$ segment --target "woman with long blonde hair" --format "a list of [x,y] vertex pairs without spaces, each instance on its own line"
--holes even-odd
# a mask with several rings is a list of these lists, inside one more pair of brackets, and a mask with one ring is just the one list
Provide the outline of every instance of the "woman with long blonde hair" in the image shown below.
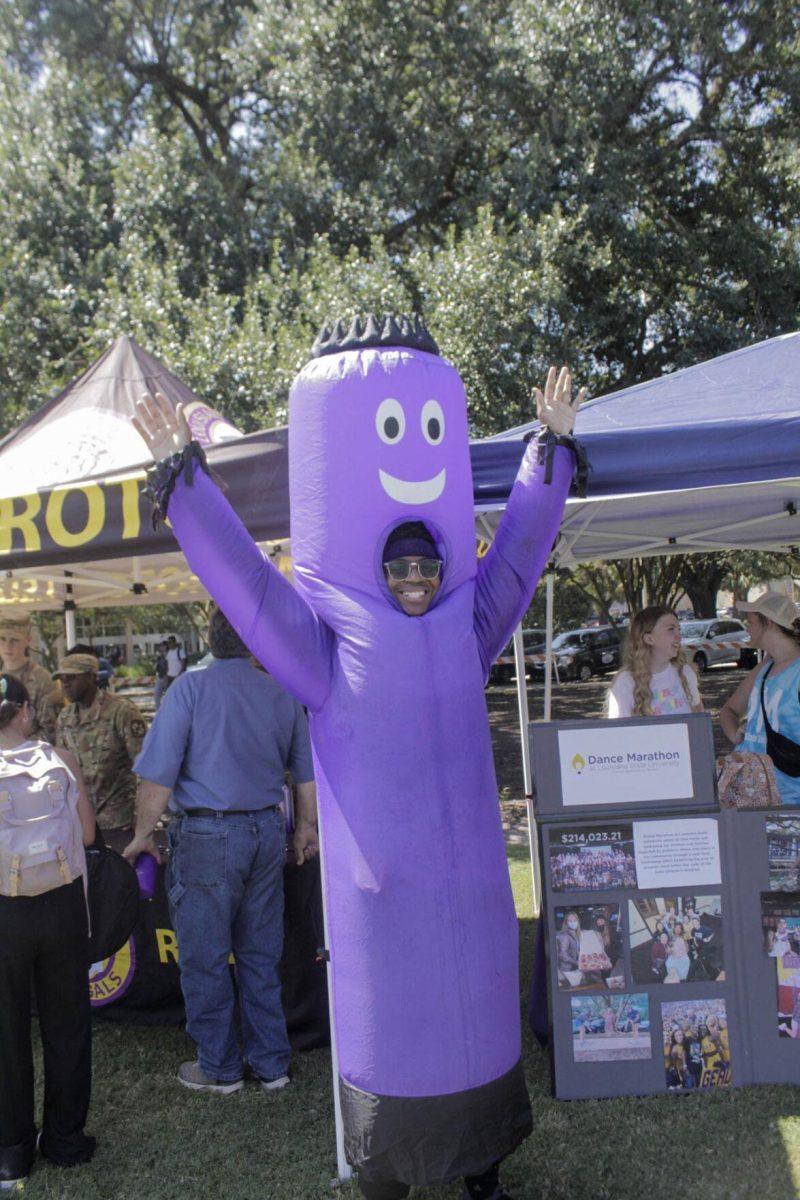
[[703,711],[696,675],[682,651],[680,626],[674,610],[663,606],[650,606],[635,615],[631,621],[624,648],[623,667],[616,676],[607,696],[607,716],[613,719],[635,716],[654,716]]

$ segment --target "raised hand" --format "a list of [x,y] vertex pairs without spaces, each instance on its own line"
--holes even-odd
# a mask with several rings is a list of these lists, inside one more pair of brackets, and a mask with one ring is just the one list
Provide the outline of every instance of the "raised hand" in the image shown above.
[[534,389],[537,417],[541,424],[559,435],[569,435],[573,428],[577,411],[586,394],[586,388],[581,388],[574,400],[572,398],[572,379],[568,369],[565,365],[558,374],[555,366],[550,366],[543,393],[538,387]]
[[146,392],[136,404],[136,415],[132,420],[134,427],[144,441],[151,455],[156,462],[184,448],[192,439],[181,403],[174,411],[163,394],[156,392],[154,397]]

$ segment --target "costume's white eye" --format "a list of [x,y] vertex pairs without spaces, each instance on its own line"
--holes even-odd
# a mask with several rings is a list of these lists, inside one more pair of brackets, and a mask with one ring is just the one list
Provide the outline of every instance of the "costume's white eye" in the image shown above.
[[445,428],[444,423],[444,416],[442,408],[437,400],[428,400],[423,406],[421,418],[422,431],[426,441],[432,445],[438,445],[443,440]]
[[376,429],[381,440],[387,444],[395,444],[401,440],[405,432],[405,416],[403,408],[398,400],[391,398],[387,398],[382,401],[378,408],[376,415]]

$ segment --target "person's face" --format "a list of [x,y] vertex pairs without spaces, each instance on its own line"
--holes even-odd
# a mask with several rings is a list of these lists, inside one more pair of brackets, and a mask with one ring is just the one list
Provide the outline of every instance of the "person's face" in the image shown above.
[[421,616],[427,611],[440,585],[440,577],[433,579],[423,578],[419,572],[420,556],[400,556],[400,560],[413,565],[407,578],[403,580],[393,579],[389,573],[385,571],[386,582],[391,593],[406,614],[412,616]]
[[684,930],[684,926],[682,922],[676,922],[674,928],[675,936],[683,936]]
[[679,622],[676,617],[671,614],[666,614],[659,617],[650,633],[644,635],[643,640],[658,657],[666,661],[672,660],[678,653],[681,646],[681,635]]
[[666,946],[668,943],[668,936],[666,932],[662,932],[659,939],[662,944]]
[[571,929],[576,930],[579,926],[579,919],[576,914],[568,914],[567,919],[567,926]]
[[761,643],[761,638],[766,631],[766,626],[762,621],[759,614],[752,612],[747,612],[744,619],[751,643],[754,647],[759,648]]
[[0,633],[0,656],[6,669],[12,672],[23,666],[26,658],[26,651],[30,643],[30,637],[17,633],[4,634]]
[[682,1044],[684,1040],[684,1033],[682,1029],[679,1028],[674,1031],[674,1039],[677,1044]]
[[89,671],[79,674],[69,674],[61,677],[61,683],[64,694],[69,702],[82,703],[91,703],[97,688],[97,678],[95,672]]

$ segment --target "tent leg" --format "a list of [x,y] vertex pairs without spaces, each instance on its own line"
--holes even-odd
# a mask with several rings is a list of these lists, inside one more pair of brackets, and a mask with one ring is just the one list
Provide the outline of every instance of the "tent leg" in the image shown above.
[[337,1173],[339,1181],[346,1181],[352,1177],[353,1172],[345,1157],[343,1124],[339,1086],[338,1056],[334,1017],[333,988],[333,978],[330,957],[330,942],[328,926],[327,900],[322,822],[318,814],[318,826],[320,865],[325,946],[328,956],[326,967],[331,1048],[331,1060],[333,1091],[337,1169]]
[[[70,649],[77,642],[76,631],[75,610],[76,606],[73,597],[73,589],[71,583],[67,583],[65,587],[64,615],[65,621],[65,629],[66,649]],[[65,570],[64,573],[65,578],[69,578],[73,575],[71,571]]]
[[552,695],[553,653],[554,594],[554,580],[555,576],[553,571],[549,571],[546,575],[546,646],[545,679],[544,711],[543,716],[545,721],[551,721]]
[[532,775],[528,735],[529,713],[522,627],[520,623],[513,633],[513,640],[517,687],[517,696],[522,756],[523,776],[528,818],[533,892],[533,917],[539,916],[541,898],[541,885],[538,856],[535,851],[536,841],[532,794]]

